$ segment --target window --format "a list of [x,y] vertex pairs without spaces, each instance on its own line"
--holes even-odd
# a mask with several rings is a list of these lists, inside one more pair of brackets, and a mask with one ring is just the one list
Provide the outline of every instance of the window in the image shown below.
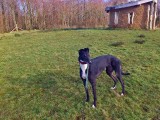
[[134,14],[134,12],[130,12],[132,13],[128,13],[128,24],[133,24]]
[[119,13],[115,12],[114,17],[114,24],[117,25],[118,23],[118,14]]

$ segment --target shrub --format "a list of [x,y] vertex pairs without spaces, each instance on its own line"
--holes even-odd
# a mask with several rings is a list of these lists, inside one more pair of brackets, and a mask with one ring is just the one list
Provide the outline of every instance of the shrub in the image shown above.
[[124,45],[124,42],[115,42],[110,45],[116,47]]
[[146,36],[142,34],[141,34],[137,37],[144,38]]
[[135,40],[134,43],[141,44],[145,43],[145,40]]
[[16,37],[20,37],[20,34],[17,33],[16,32],[14,36]]

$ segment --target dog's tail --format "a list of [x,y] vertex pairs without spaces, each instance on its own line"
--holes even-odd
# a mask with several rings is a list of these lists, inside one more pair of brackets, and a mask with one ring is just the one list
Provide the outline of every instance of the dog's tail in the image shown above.
[[129,72],[125,72],[125,74],[122,70],[122,75],[130,75],[130,73]]

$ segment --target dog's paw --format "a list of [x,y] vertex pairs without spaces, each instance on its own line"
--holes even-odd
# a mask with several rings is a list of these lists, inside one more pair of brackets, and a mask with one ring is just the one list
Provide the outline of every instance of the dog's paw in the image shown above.
[[115,87],[111,87],[112,90],[116,89],[116,85]]
[[93,106],[91,107],[95,109],[96,108],[95,105],[91,105]]
[[123,92],[122,94],[121,92],[121,96],[124,96]]

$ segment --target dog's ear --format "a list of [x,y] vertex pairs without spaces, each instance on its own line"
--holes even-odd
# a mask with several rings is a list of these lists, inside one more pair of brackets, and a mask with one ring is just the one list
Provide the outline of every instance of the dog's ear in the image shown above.
[[85,51],[89,52],[89,48],[84,48]]
[[83,49],[81,49],[77,52],[80,54]]

